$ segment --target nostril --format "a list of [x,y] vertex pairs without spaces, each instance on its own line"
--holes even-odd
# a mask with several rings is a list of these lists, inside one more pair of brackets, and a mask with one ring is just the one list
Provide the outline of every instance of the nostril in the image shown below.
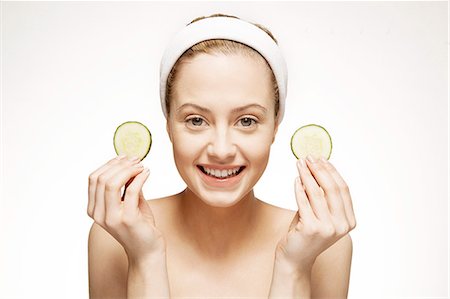
[[235,145],[231,142],[222,140],[220,141],[216,141],[209,144],[207,149],[207,153],[211,156],[215,157],[221,160],[227,159],[232,157],[236,155],[237,149]]

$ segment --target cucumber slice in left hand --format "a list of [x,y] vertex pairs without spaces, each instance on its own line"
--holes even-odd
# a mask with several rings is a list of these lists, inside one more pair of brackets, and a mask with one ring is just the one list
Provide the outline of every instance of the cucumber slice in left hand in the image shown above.
[[124,154],[128,157],[138,157],[142,161],[146,157],[150,150],[152,143],[152,137],[150,132],[146,126],[139,122],[135,121],[127,121],[118,126],[114,134],[113,142],[116,154],[119,155]]
[[294,132],[291,139],[291,149],[293,153],[297,159],[306,158],[309,154],[316,158],[320,158],[322,156],[328,160],[330,158],[332,150],[332,142],[331,137],[327,130],[323,127],[319,125],[315,124],[310,124],[301,127]]

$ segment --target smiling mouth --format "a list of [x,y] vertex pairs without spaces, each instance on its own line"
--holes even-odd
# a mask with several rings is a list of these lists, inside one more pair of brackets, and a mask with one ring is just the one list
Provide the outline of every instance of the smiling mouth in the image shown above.
[[230,169],[229,171],[215,170],[206,170],[203,166],[197,165],[197,166],[205,175],[218,179],[225,179],[237,176],[238,175],[244,170],[245,166],[242,166],[238,169],[234,171],[233,171]]

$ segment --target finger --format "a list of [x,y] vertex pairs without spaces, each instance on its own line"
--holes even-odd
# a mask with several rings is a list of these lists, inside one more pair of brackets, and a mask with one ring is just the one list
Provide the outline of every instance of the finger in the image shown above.
[[[113,183],[111,180],[117,172],[119,172],[124,168],[132,166],[138,162],[136,159],[132,160],[126,159],[121,159],[119,162],[114,164],[109,167],[105,168],[103,172],[98,176],[95,193],[95,203],[93,213],[94,217],[99,224],[104,224],[107,214],[107,201],[112,200],[104,194],[106,189],[111,189],[111,184]],[[109,215],[111,218],[112,214]]]
[[137,213],[139,209],[139,205],[140,195],[142,188],[145,182],[149,176],[149,169],[145,168],[135,177],[132,183],[128,186],[123,205],[124,210],[123,210],[125,217],[134,217]]
[[125,157],[125,155],[121,155],[114,158],[110,160],[106,163],[97,169],[89,175],[88,194],[88,205],[87,212],[90,217],[93,217],[93,213],[95,204],[95,196],[98,177],[101,173],[102,173],[108,168],[116,164]]
[[317,221],[316,216],[315,216],[311,206],[310,205],[308,198],[302,185],[301,178],[297,177],[295,181],[295,193],[297,204],[299,209],[298,211],[300,220],[298,221],[306,222]]
[[326,201],[330,212],[333,217],[338,223],[344,221],[347,223],[347,218],[346,216],[340,189],[333,177],[328,170],[324,165],[325,163],[320,159],[314,159],[313,157],[309,156],[312,160],[307,159],[307,163],[312,174],[313,174],[316,181],[323,190]]
[[105,186],[104,193],[106,209],[105,212],[107,216],[113,221],[119,217],[121,212],[120,210],[121,202],[121,188],[129,181],[138,175],[143,169],[143,165],[140,163],[135,164],[131,163],[125,163],[122,167],[115,170],[112,175],[108,178],[108,182]]
[[320,188],[305,162],[305,160],[301,157],[297,163],[298,170],[302,181],[304,186],[311,206],[314,212],[318,219],[323,220],[328,222],[330,220],[330,213],[325,199]]
[[346,216],[348,221],[351,228],[355,227],[356,223],[351,196],[348,186],[331,162],[325,159],[324,166],[328,171],[331,175],[336,183],[339,187],[341,191],[341,195]]

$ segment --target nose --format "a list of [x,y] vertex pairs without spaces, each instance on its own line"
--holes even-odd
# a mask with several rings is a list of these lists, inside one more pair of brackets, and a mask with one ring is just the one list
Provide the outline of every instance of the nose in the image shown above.
[[209,143],[207,149],[207,153],[213,160],[219,161],[223,163],[227,163],[233,161],[236,154],[237,149],[232,137],[229,131],[225,128],[217,128],[212,135]]

